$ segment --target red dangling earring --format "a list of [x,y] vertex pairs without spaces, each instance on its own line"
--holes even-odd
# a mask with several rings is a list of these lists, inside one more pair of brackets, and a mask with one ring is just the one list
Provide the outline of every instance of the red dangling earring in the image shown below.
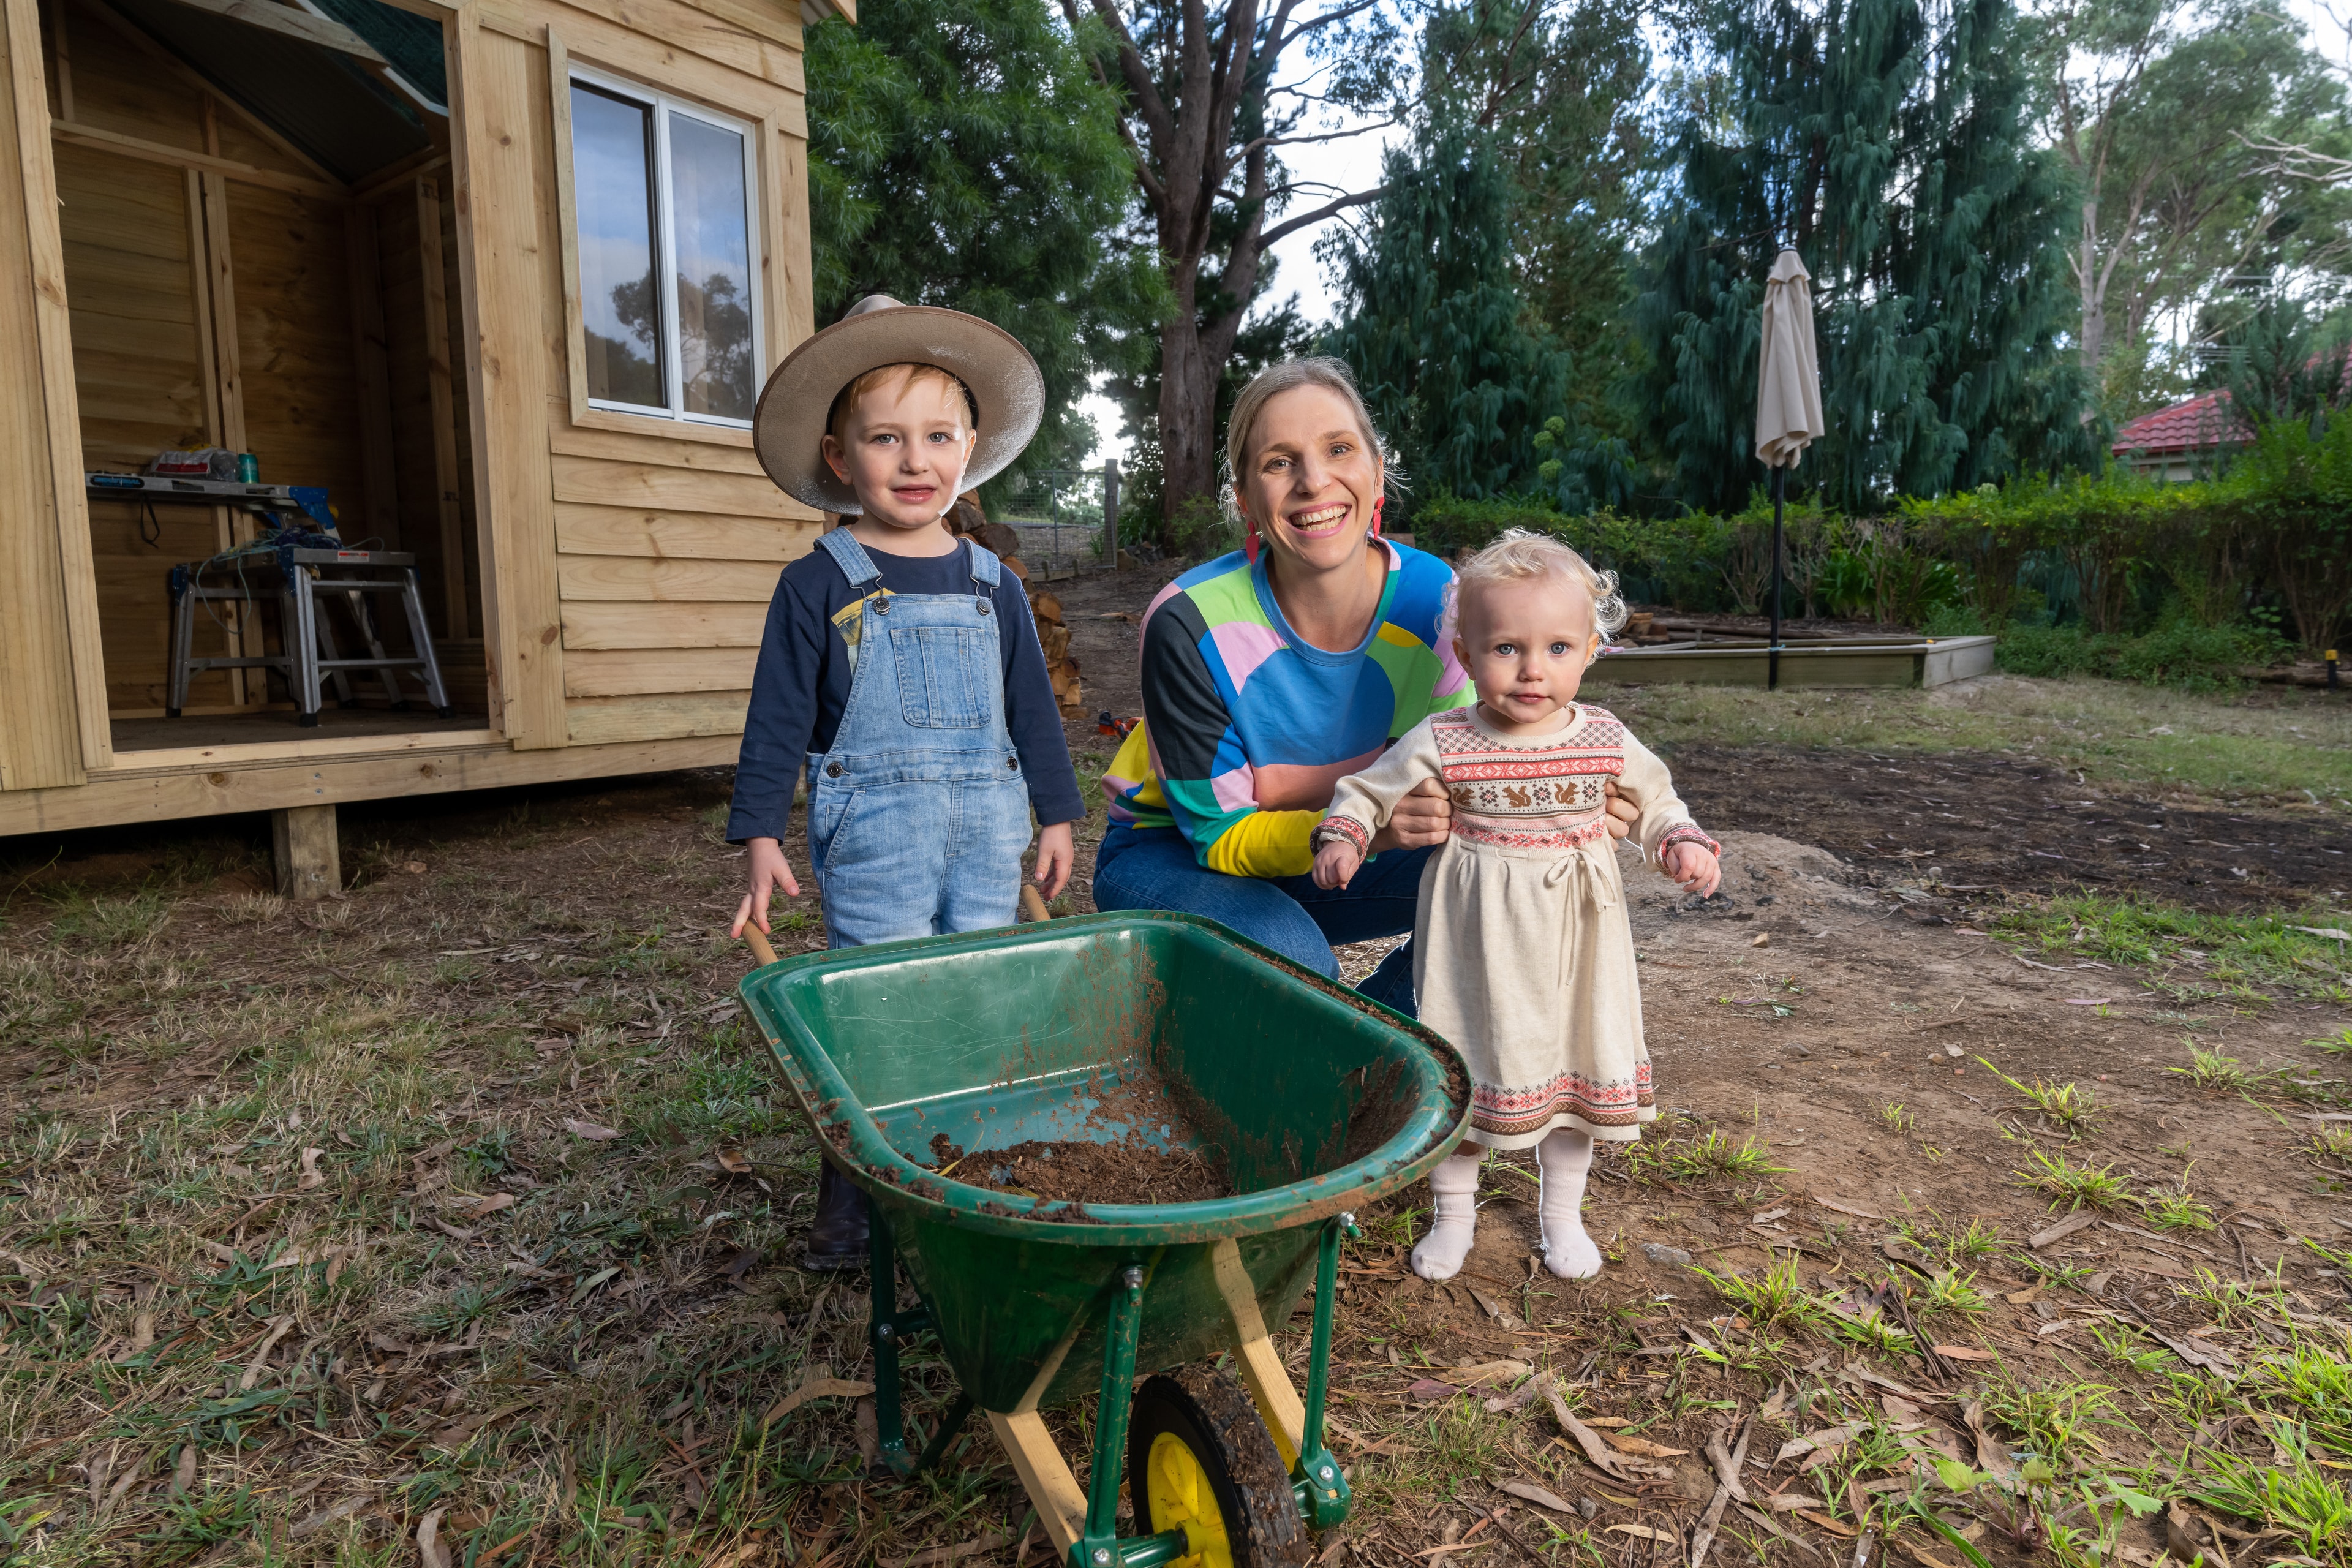
[[1245,538],[1242,548],[1246,562],[1254,565],[1259,557],[1261,540],[1256,521],[1244,512],[1243,518],[1246,531]]
[[1372,518],[1369,531],[1370,537],[1376,539],[1382,537],[1381,514],[1385,500],[1385,495],[1376,498],[1372,510]]

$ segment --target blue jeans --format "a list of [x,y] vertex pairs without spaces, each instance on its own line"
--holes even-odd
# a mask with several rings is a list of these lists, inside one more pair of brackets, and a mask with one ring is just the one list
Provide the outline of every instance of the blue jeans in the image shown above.
[[[1161,910],[1204,915],[1330,979],[1339,977],[1332,945],[1412,932],[1422,870],[1433,847],[1387,852],[1364,862],[1347,889],[1321,889],[1308,874],[1270,879],[1234,876],[1202,868],[1190,844],[1177,829],[1111,826],[1099,846],[1093,883],[1094,900],[1098,910]],[[1391,952],[1359,989],[1361,994],[1411,1017],[1414,1013],[1412,944],[1409,941]]]

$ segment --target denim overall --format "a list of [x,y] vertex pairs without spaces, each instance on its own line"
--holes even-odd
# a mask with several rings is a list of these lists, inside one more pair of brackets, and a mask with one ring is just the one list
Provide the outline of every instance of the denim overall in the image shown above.
[[[808,756],[808,838],[830,947],[838,948],[1010,924],[1017,907],[1022,858],[1032,836],[1029,795],[1005,721],[1000,629],[990,594],[1001,577],[998,558],[965,541],[974,594],[866,597],[861,616],[850,693],[831,752]],[[870,594],[880,572],[846,528],[819,539],[859,594]]]

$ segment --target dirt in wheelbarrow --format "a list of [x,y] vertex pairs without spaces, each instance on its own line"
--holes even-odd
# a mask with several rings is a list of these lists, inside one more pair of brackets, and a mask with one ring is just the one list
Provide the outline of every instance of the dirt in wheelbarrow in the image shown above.
[[940,1134],[933,1140],[933,1152],[956,1180],[988,1188],[1055,1201],[1098,1205],[1163,1205],[1231,1197],[1234,1192],[1223,1163],[1207,1152],[1179,1147],[1162,1150],[1132,1134],[1117,1142],[1029,1141],[1003,1149],[962,1154]]

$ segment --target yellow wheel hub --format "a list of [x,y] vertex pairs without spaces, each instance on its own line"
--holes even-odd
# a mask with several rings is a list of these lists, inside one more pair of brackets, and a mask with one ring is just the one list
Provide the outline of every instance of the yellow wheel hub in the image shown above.
[[1154,1438],[1147,1464],[1146,1489],[1150,1530],[1156,1533],[1181,1527],[1186,1536],[1188,1554],[1177,1561],[1187,1568],[1233,1568],[1234,1555],[1207,1470],[1189,1446],[1173,1432],[1162,1432]]

